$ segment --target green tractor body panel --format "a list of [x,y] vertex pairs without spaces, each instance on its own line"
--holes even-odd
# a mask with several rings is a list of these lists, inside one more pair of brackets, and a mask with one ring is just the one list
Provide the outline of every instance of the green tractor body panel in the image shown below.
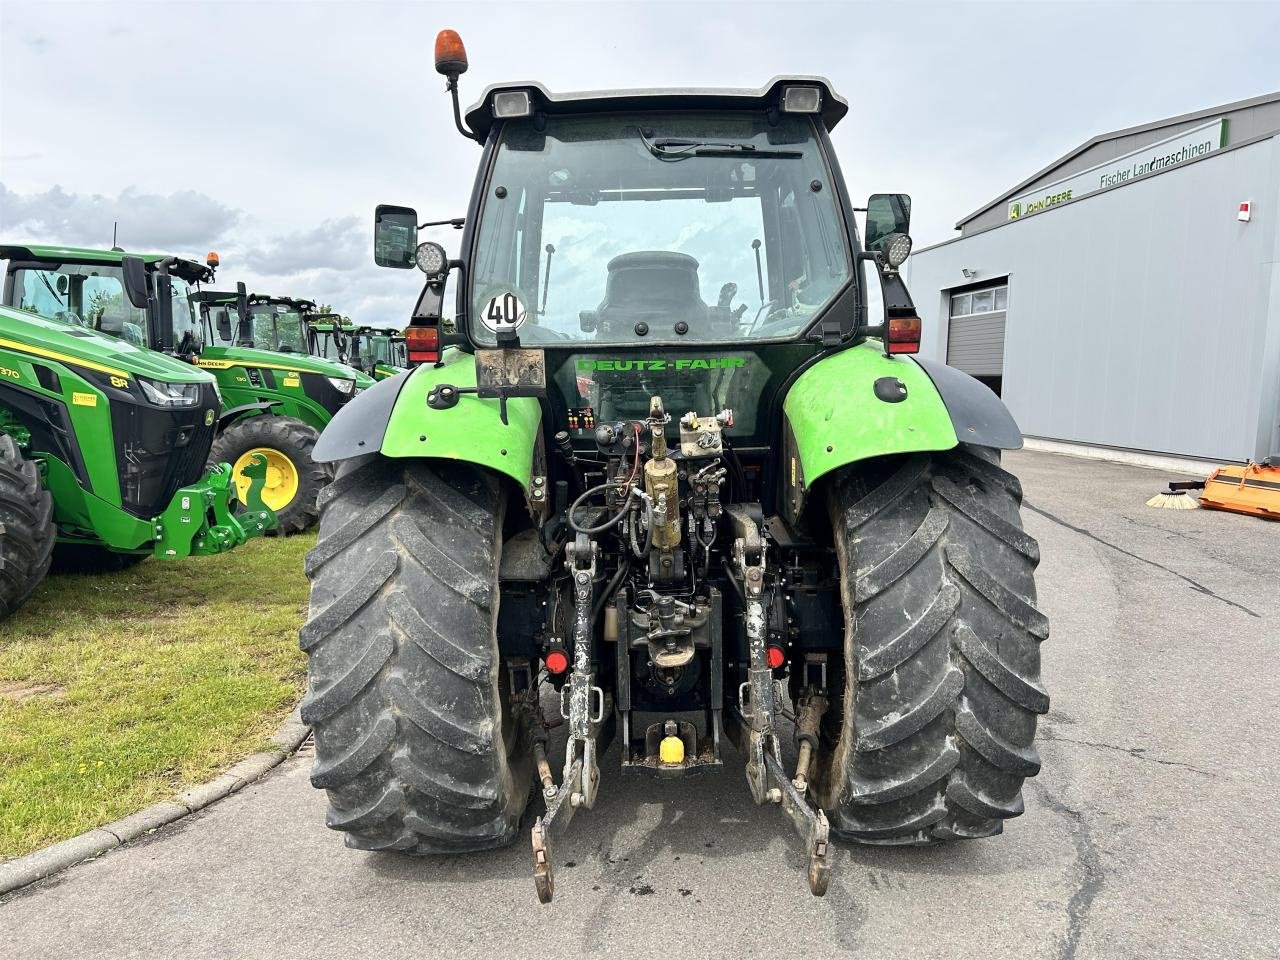
[[[355,380],[355,392],[371,386],[372,379],[344,364],[301,354],[286,354],[244,347],[205,346],[195,364],[216,377],[222,397],[222,413],[266,401],[272,404],[267,412],[297,419],[318,430],[322,430],[351,395],[340,393],[327,379]],[[262,415],[264,408],[246,411],[245,415]]]
[[[831,471],[845,465],[883,455],[952,449],[958,441],[949,410],[929,376],[911,358],[885,357],[880,341],[868,341],[826,357],[803,372],[792,386],[783,404],[806,487]],[[885,400],[876,395],[876,382],[884,379],[887,396],[895,396],[896,380],[906,389],[901,400]]]
[[513,398],[507,401],[508,423],[502,424],[498,400],[480,399],[473,394],[461,394],[455,407],[437,410],[428,406],[427,397],[434,385],[446,383],[461,388],[474,388],[476,384],[476,363],[473,355],[452,349],[444,353],[442,366],[421,366],[404,382],[388,423],[381,450],[388,457],[430,457],[467,461],[491,468],[512,478],[523,488],[527,488],[531,479],[533,455],[541,422],[541,406],[535,398]]
[[[249,511],[235,516],[229,506],[235,491],[228,487],[229,470],[219,467],[203,470],[219,407],[213,377],[187,363],[95,331],[73,327],[24,311],[0,306],[0,431],[13,436],[25,453],[39,464],[44,485],[51,492],[60,541],[101,545],[115,550],[175,557],[224,551],[275,526],[275,515],[259,501],[260,478],[248,495]],[[140,378],[153,384],[188,385],[196,401],[179,409],[160,408],[141,387]]]
[[[499,400],[478,398],[474,393],[462,393],[454,406],[437,410],[428,405],[428,396],[436,385],[446,384],[464,389],[476,386],[476,363],[473,355],[451,348],[443,353],[441,365],[417,366],[407,377],[380,382],[368,396],[359,398],[367,411],[377,409],[381,398],[385,417],[353,407],[334,422],[316,447],[315,460],[343,459],[351,453],[330,455],[325,451],[339,449],[352,431],[366,439],[357,441],[359,454],[378,452],[392,458],[436,458],[467,461],[501,472],[527,490],[533,471],[533,461],[542,419],[540,403],[534,398],[512,398],[507,401],[507,424],[502,423]],[[385,431],[376,439],[380,420],[385,423]]]

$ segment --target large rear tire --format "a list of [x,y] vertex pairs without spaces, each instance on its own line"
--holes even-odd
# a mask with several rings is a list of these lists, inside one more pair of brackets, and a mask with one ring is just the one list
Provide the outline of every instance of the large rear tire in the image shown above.
[[375,456],[343,463],[334,482],[320,495],[320,539],[307,558],[306,571],[311,581],[309,620],[301,632],[301,646],[308,654],[309,691],[301,715],[314,728],[316,753],[311,782],[329,793],[328,827],[345,832],[348,847],[448,854],[497,847],[512,840],[530,792],[529,747],[509,705],[497,647],[498,574],[505,495],[497,476],[465,463],[391,460]]
[[865,842],[908,843],[989,836],[1001,832],[1003,820],[1023,813],[1022,784],[1041,764],[1033,744],[1037,715],[1047,711],[1049,698],[1040,684],[1040,644],[1048,635],[1047,619],[1035,608],[1034,570],[1039,560],[1038,544],[1022,530],[1018,479],[1000,468],[994,450],[964,446],[949,452],[884,461],[840,474],[828,493],[832,525],[840,566],[846,625],[844,704],[829,712],[822,801],[838,837]]
[[330,466],[313,461],[312,454],[320,433],[296,418],[273,415],[247,416],[231,424],[215,440],[210,452],[209,463],[230,463],[235,471],[234,478],[238,489],[248,483],[239,470],[252,454],[260,453],[267,458],[267,477],[262,493],[263,501],[276,512],[279,521],[278,534],[285,535],[302,532],[314,526],[318,516],[317,498],[332,476]]
[[0,434],[0,619],[6,618],[22,605],[49,572],[56,535],[51,494],[43,488],[36,464],[25,457],[14,439],[6,434]]

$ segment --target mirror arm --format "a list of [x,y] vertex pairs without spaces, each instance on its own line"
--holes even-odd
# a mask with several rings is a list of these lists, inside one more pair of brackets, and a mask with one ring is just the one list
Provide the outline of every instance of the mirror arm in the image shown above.
[[885,336],[887,321],[890,316],[916,316],[916,308],[899,270],[895,270],[889,267],[878,253],[871,251],[860,251],[856,258],[858,262],[870,261],[875,267],[881,285],[883,318],[880,324],[866,324],[860,332],[862,336]]

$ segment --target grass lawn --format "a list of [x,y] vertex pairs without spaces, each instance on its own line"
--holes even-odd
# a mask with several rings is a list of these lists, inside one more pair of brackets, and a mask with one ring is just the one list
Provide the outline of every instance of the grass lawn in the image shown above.
[[306,663],[296,641],[308,596],[302,560],[315,536],[259,539],[224,555],[173,562],[150,559],[120,574],[51,576],[15,616],[0,627],[0,860],[15,857],[111,821],[207,779],[249,753],[260,749],[301,695]]

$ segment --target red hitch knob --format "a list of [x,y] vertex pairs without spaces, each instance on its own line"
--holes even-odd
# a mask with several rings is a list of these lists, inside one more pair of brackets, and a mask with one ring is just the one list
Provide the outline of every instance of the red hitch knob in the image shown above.
[[566,653],[561,650],[553,650],[546,654],[544,661],[548,672],[557,675],[562,674],[568,669],[568,659]]
[[782,666],[785,661],[785,653],[781,647],[775,646],[769,646],[767,649],[767,662],[770,669],[776,669]]

